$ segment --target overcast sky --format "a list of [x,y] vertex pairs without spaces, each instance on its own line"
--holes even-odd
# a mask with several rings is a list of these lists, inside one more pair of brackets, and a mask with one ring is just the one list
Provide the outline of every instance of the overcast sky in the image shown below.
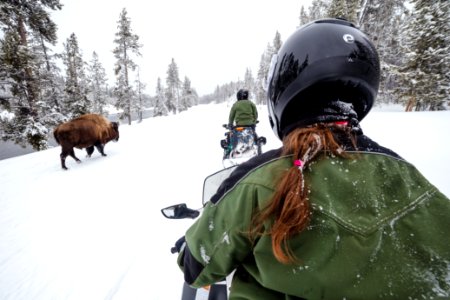
[[140,65],[141,81],[147,85],[146,93],[154,96],[157,78],[161,77],[164,86],[168,67],[173,57],[178,66],[181,81],[186,76],[191,80],[191,84],[200,95],[212,93],[216,86],[243,78],[246,68],[250,68],[255,78],[261,57],[268,44],[272,42],[276,32],[280,33],[283,42],[298,26],[301,6],[309,7],[311,0],[164,0],[160,1],[118,0],[61,0],[63,10],[52,12],[52,18],[58,26],[58,52],[62,51],[62,46],[72,33],[76,34],[85,62],[92,60],[92,52],[96,51],[110,79],[109,85],[114,85],[113,70],[115,60],[112,53],[117,25],[122,8],[126,8],[133,32],[139,36],[142,57],[134,60]]

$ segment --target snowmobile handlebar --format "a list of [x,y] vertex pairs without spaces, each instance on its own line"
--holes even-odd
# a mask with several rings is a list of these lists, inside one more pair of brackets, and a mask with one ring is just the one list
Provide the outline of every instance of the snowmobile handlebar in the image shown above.
[[240,125],[224,124],[222,125],[224,128],[230,130],[235,128],[236,127],[249,127],[254,126],[259,123],[259,120],[257,120],[254,125]]

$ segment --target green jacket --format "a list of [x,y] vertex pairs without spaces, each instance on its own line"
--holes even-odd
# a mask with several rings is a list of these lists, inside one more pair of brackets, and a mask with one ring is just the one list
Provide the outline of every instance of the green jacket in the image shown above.
[[310,191],[310,202],[312,206],[312,219],[308,228],[290,241],[290,245],[301,263],[297,265],[285,265],[278,262],[272,254],[270,236],[265,236],[251,244],[246,236],[253,213],[263,207],[274,193],[276,179],[292,164],[292,157],[279,157],[279,151],[266,153],[238,167],[222,185],[205,208],[201,216],[186,233],[187,246],[179,257],[179,264],[185,273],[185,279],[189,284],[198,287],[219,281],[236,269],[231,288],[230,299],[446,299],[450,299],[450,201],[422,176],[415,167],[386,149],[368,140],[367,152],[361,151],[352,159],[326,157],[312,164],[305,172]]
[[230,111],[228,124],[233,124],[234,121],[236,125],[242,126],[255,125],[258,118],[258,114],[256,106],[252,101],[248,100],[237,100],[233,105]]

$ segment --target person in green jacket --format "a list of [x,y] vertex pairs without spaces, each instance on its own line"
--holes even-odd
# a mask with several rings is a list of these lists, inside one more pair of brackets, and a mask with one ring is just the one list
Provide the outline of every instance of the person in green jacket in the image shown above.
[[359,123],[370,111],[377,94],[380,76],[380,68],[378,55],[371,41],[351,23],[340,19],[324,19],[312,22],[298,29],[289,37],[273,59],[267,84],[269,119],[276,136],[283,140],[283,148],[266,152],[238,166],[221,185],[205,206],[201,215],[178,243],[178,264],[184,273],[185,281],[193,287],[201,287],[219,281],[232,274],[229,299],[450,299],[450,200],[435,187],[410,163],[391,150],[379,145],[364,134]]
[[[258,113],[256,105],[248,99],[249,95],[249,91],[245,89],[239,89],[236,95],[237,101],[233,105],[230,111],[229,115],[228,126],[229,131],[226,135],[226,150],[224,154],[224,159],[229,158],[231,151],[236,148],[238,141],[238,136],[234,130],[237,127],[247,127],[253,135],[255,139],[257,138],[255,130],[256,124],[258,121]],[[246,143],[249,141],[245,141]]]
[[237,96],[237,101],[233,105],[230,111],[229,115],[229,119],[228,123],[230,128],[232,128],[234,124],[236,126],[250,126],[254,129],[256,123],[258,119],[258,113],[256,105],[248,99],[249,95],[248,90],[244,89],[240,89],[237,93],[236,98]]

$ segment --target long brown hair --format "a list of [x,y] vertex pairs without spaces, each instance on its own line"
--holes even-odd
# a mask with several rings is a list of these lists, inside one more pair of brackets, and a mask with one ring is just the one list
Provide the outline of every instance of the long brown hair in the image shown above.
[[[307,227],[310,218],[309,195],[303,172],[319,155],[334,155],[342,157],[347,156],[339,143],[335,140],[335,134],[346,134],[355,146],[350,127],[331,123],[329,124],[319,124],[309,127],[296,129],[283,139],[283,155],[293,155],[293,164],[280,179],[275,192],[271,200],[266,207],[254,216],[250,233],[250,238],[254,241],[256,237],[264,234],[271,235],[273,253],[278,261],[286,264],[296,262],[297,259],[289,246],[289,239],[295,235],[301,232]],[[265,220],[272,220],[272,227],[263,233],[264,224]]]

